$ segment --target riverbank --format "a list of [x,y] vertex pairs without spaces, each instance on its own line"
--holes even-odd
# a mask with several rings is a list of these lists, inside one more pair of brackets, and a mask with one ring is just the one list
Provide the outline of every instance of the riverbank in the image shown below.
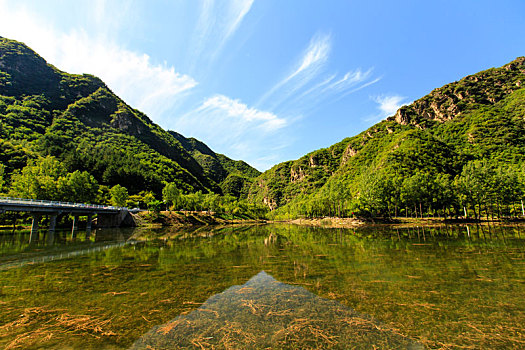
[[331,228],[353,228],[361,226],[367,223],[366,222],[355,218],[348,218],[328,217],[323,218],[307,218],[295,219],[286,221],[284,222],[302,226],[309,226]]
[[353,228],[370,225],[393,226],[399,228],[405,228],[421,226],[432,227],[442,226],[447,224],[460,225],[462,224],[487,225],[495,224],[500,225],[506,225],[525,224],[525,219],[516,218],[511,220],[506,219],[494,220],[471,220],[436,218],[432,217],[422,218],[411,218],[399,217],[386,219],[378,218],[349,218],[327,217],[321,218],[305,218],[277,221],[268,221],[268,223],[288,223],[303,226],[309,226],[329,228]]
[[219,225],[240,224],[261,223],[265,223],[267,220],[256,219],[240,216],[233,216],[229,214],[224,214],[202,211],[163,211],[156,213],[148,211],[143,211],[134,215],[137,226],[152,226],[156,227],[169,226],[198,226]]

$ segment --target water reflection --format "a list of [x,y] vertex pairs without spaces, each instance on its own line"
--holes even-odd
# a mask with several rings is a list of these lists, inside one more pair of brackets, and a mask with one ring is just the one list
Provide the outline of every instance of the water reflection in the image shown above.
[[112,248],[121,247],[127,244],[135,244],[134,240],[130,239],[134,231],[132,230],[116,230],[94,230],[80,231],[74,234],[67,231],[47,231],[38,233],[21,231],[15,232],[11,235],[6,235],[0,236],[0,270],[4,270],[24,266],[28,264],[34,264],[69,258],[77,256],[87,255]]
[[[371,329],[374,340],[396,336],[384,324],[429,348],[473,348],[486,349],[519,348],[525,343],[523,324],[525,317],[525,237],[522,227],[456,226],[395,228],[380,226],[365,227],[354,230],[311,228],[285,225],[267,225],[250,227],[200,228],[195,230],[149,229],[130,231],[96,231],[89,235],[80,231],[74,240],[69,232],[56,232],[53,243],[47,246],[44,233],[35,244],[28,246],[28,233],[0,234],[0,263],[40,256],[47,256],[132,240],[135,244],[116,245],[100,251],[94,250],[67,258],[0,270],[0,348],[63,348],[63,343],[75,349],[127,349],[145,333],[144,342],[155,338],[154,325],[169,325],[183,317],[204,317],[205,311],[194,311],[209,299],[221,298],[214,305],[231,318],[210,316],[223,322],[217,329],[236,318],[255,332],[259,326],[259,318],[266,320],[273,304],[293,310],[278,317],[294,317],[280,323],[282,329],[295,325],[294,332],[276,334],[270,341],[290,341],[287,346],[299,348],[316,347],[315,343],[294,343],[318,331],[318,342],[329,344],[324,335],[338,347],[347,331],[338,321],[338,315],[350,315],[372,327],[380,327],[378,335]],[[267,282],[273,289],[265,295],[247,293],[240,295],[220,293],[235,285],[233,291],[244,289],[246,281],[263,270],[281,282]],[[209,342],[225,336],[226,332],[208,335],[204,325],[191,331],[182,324],[176,327],[186,336],[215,337],[199,340]],[[252,314],[248,305],[241,315],[241,295],[257,310],[266,311],[266,318]],[[269,341],[265,338],[252,338],[246,342],[256,348],[254,341]],[[242,339],[242,334],[231,330],[230,339]],[[282,297],[284,290],[293,290],[291,300]],[[309,332],[300,339],[292,338],[298,332]],[[236,302],[228,307],[223,294]],[[299,323],[303,312],[308,322]],[[272,298],[276,287],[281,296]],[[379,323],[364,315],[370,315],[384,323]],[[397,347],[397,342],[381,348]],[[317,310],[324,302],[326,310]],[[302,310],[300,303],[310,306]],[[287,301],[298,305],[285,306]],[[162,341],[174,342],[173,337]]]
[[267,348],[336,349],[361,348],[414,349],[423,349],[422,345],[398,334],[371,317],[360,314],[336,301],[321,298],[299,286],[281,283],[262,270],[243,285],[231,287],[219,294],[213,296],[198,308],[188,314],[179,316],[165,324],[153,328],[136,342],[130,349],[181,349],[188,348],[263,349]]

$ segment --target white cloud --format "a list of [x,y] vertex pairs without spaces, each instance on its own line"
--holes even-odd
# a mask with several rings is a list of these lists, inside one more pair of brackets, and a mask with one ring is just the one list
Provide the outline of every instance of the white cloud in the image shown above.
[[201,70],[215,60],[221,52],[225,45],[238,29],[244,18],[249,12],[253,4],[254,0],[231,0],[229,1],[201,0],[201,6],[200,11],[192,41],[191,39],[192,46],[189,51],[189,58],[191,61],[191,71],[197,68]]
[[362,70],[360,68],[348,71],[344,75],[334,74],[323,74],[332,49],[332,39],[330,35],[318,33],[311,38],[308,46],[294,65],[292,71],[284,78],[279,81],[260,98],[256,106],[269,106],[272,110],[280,112],[292,110],[302,115],[318,108],[324,103],[332,103],[369,86],[381,80],[372,76],[373,69]]
[[356,70],[347,72],[344,76],[337,78],[336,74],[331,75],[331,76],[319,83],[306,90],[296,97],[297,100],[305,99],[307,96],[310,103],[316,103],[319,101],[332,95],[336,95],[336,98],[344,96],[348,93],[354,92],[360,89],[378,81],[378,78],[374,82],[369,81],[372,72],[372,68],[364,72],[357,68]]
[[278,117],[272,113],[251,108],[238,100],[233,100],[223,95],[217,95],[206,100],[198,109],[199,112],[218,112],[230,117],[237,118],[244,123],[250,123],[252,127],[255,125],[266,131],[272,131],[286,126],[286,120]]
[[406,98],[402,96],[398,95],[382,95],[376,96],[371,98],[379,105],[377,107],[381,113],[378,118],[383,119],[387,117],[395,114],[398,109],[402,106],[408,103],[404,102]]
[[243,159],[259,169],[267,169],[270,165],[271,154],[275,154],[290,142],[290,138],[285,135],[284,131],[288,125],[288,118],[280,117],[273,113],[251,107],[239,100],[232,99],[223,95],[215,95],[205,100],[191,111],[176,120],[174,129],[186,135],[192,136],[205,141],[214,150],[223,153],[234,159]]
[[244,18],[250,10],[253,4],[254,0],[232,0],[229,5],[228,9],[227,9],[230,20],[226,23],[223,37],[220,43],[216,53],[218,53],[229,39],[236,31]]
[[295,68],[286,77],[281,80],[262,96],[257,105],[259,105],[265,102],[269,97],[273,95],[279,90],[279,99],[274,99],[274,105],[283,101],[300,89],[317,76],[328,59],[331,48],[331,36],[327,34],[322,34],[318,33],[311,39],[307,48],[303,53],[298,61],[294,65]]
[[[92,37],[83,30],[72,30],[66,33],[58,31],[45,20],[24,7],[9,7],[6,2],[0,0],[0,32],[5,37],[24,42],[56,67],[70,73],[88,73],[100,77],[118,95],[131,105],[145,112],[157,122],[162,112],[170,108],[177,101],[174,97],[183,94],[198,84],[192,77],[176,72],[174,68],[163,64],[152,63],[148,55],[131,51],[116,44],[106,38]],[[99,1],[94,14],[99,17],[104,16],[105,1]]]
[[330,35],[322,34],[317,33],[311,40],[308,47],[304,53],[297,69],[284,79],[285,82],[288,81],[302,73],[309,70],[311,75],[315,74],[320,67],[327,61],[331,48],[331,39]]

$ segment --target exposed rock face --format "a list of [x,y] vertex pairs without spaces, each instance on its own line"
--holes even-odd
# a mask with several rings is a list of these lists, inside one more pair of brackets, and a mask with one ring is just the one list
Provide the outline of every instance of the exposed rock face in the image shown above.
[[300,167],[296,170],[293,166],[290,170],[290,181],[293,183],[300,181],[304,179],[306,175],[303,169]]
[[124,132],[128,132],[134,134],[139,134],[141,133],[138,127],[133,128],[134,124],[132,120],[132,117],[125,111],[121,111],[123,112],[118,112],[114,114],[112,119],[110,123],[111,126],[120,130]]
[[315,167],[318,165],[317,160],[315,157],[315,155],[311,155],[309,158],[309,163],[310,167],[314,168]]
[[273,198],[265,197],[264,196],[263,202],[266,206],[267,205],[270,210],[273,210],[277,208],[277,204],[275,200]]
[[393,120],[402,125],[414,125],[425,129],[425,121],[442,123],[452,119],[459,115],[473,104],[490,105],[494,104],[501,100],[514,91],[520,88],[525,81],[525,57],[521,57],[500,68],[493,68],[464,78],[457,82],[451,83],[434,90],[429,94],[409,105],[401,107],[389,120]]
[[344,152],[342,157],[341,160],[341,165],[342,165],[346,164],[348,160],[356,155],[358,153],[350,146],[352,145],[348,145]]

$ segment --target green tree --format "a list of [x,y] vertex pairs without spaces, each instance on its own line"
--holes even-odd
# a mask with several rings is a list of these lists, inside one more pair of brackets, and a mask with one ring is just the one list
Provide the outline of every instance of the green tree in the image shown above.
[[4,179],[5,173],[5,167],[4,165],[0,163],[0,192],[1,192],[3,187],[5,183],[5,177]]
[[126,201],[129,197],[128,192],[126,188],[117,184],[110,189],[111,200],[111,204],[115,206],[119,206],[121,207],[126,205]]
[[77,170],[73,173],[69,173],[64,177],[59,178],[58,183],[59,192],[63,193],[61,196],[63,200],[72,202],[89,203],[95,202],[97,200],[99,187],[98,183],[92,175],[85,171],[81,172]]
[[[505,164],[507,165],[500,165],[494,169],[494,175],[491,187],[491,202],[496,205],[496,211],[499,218],[501,215],[502,207],[507,208],[511,205],[515,214],[522,212],[522,208],[517,209],[514,205],[518,203],[521,208],[522,206],[522,201],[524,193],[523,182],[520,178],[521,169],[517,166]],[[504,211],[510,212],[508,209]]]
[[383,172],[379,172],[375,169],[367,169],[361,176],[358,185],[358,190],[357,207],[362,214],[375,216],[382,215],[386,215],[390,216],[389,209],[389,198],[390,194],[393,190],[391,182],[388,176],[386,176]]
[[429,209],[432,207],[433,199],[435,195],[435,177],[428,173],[421,172],[417,171],[413,176],[404,179],[402,183],[401,194],[401,199],[406,207],[413,208],[416,218],[419,210],[419,216],[423,218],[423,209]]
[[180,191],[177,187],[176,183],[171,182],[166,184],[162,191],[163,200],[171,207],[171,206],[176,208],[179,204],[181,195]]
[[156,200],[154,200],[148,203],[148,210],[154,212],[156,215],[160,214],[161,211],[164,203],[162,201]]
[[449,208],[457,203],[457,194],[454,190],[453,184],[453,180],[449,174],[438,174],[435,180],[434,192],[433,201],[434,205],[442,210],[443,215],[447,216],[446,209],[450,212]]
[[54,157],[49,156],[29,161],[28,165],[23,168],[21,172],[16,172],[12,177],[12,184],[8,195],[15,197],[34,199],[55,200],[62,200],[62,195],[59,189],[58,182],[60,177],[64,177],[67,173],[65,167],[57,160]]
[[155,195],[150,191],[142,191],[138,194],[142,195],[142,202],[146,204],[147,207],[151,202],[156,201]]
[[484,204],[486,206],[488,200],[494,197],[494,186],[495,172],[491,165],[485,160],[476,160],[468,163],[464,166],[461,173],[456,180],[456,185],[462,202],[466,208],[471,207],[474,211],[476,218],[480,218]]

